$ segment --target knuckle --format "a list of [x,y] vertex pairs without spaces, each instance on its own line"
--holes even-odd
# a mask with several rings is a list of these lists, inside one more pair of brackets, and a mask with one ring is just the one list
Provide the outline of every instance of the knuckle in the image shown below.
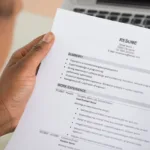
[[29,69],[28,68],[28,64],[24,61],[20,61],[17,65],[17,70],[21,71]]
[[42,49],[43,47],[43,43],[39,42],[41,43],[39,43],[33,47],[33,50],[38,51]]
[[16,56],[17,52],[17,51],[13,53],[11,57],[12,58],[14,58]]
[[10,65],[15,62],[16,55],[17,55],[15,51],[10,58],[8,64],[9,65]]

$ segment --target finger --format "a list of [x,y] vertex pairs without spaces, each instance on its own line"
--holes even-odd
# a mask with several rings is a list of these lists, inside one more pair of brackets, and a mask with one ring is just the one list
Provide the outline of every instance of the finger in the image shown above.
[[46,34],[42,35],[37,38],[25,46],[20,49],[24,49],[25,53],[27,53],[32,50],[33,46],[34,46],[40,42],[43,38],[45,35]]
[[40,36],[25,46],[21,48],[17,51],[14,53],[9,62],[9,66],[13,65],[14,64],[27,55],[27,53],[31,50],[33,46],[40,42],[44,36],[45,35],[42,35]]
[[55,40],[53,33],[49,33],[47,34],[46,34],[40,42],[32,47],[31,51],[29,52],[28,53],[23,59],[22,62],[26,68],[29,68],[27,69],[34,71],[32,72],[36,72],[37,68],[41,62],[45,57],[50,50],[54,42],[54,38]]

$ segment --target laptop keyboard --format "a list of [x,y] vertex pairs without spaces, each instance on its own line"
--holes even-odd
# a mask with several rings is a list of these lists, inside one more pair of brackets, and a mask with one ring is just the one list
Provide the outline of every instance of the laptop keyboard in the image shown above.
[[106,19],[114,21],[118,21],[119,22],[131,24],[137,26],[144,27],[150,29],[150,15],[146,16],[142,14],[135,14],[135,15],[128,13],[122,13],[122,14],[118,12],[112,12],[104,11],[100,11],[92,9],[87,10],[82,8],[76,8],[75,7],[74,12],[83,13],[88,15],[93,16],[100,18]]

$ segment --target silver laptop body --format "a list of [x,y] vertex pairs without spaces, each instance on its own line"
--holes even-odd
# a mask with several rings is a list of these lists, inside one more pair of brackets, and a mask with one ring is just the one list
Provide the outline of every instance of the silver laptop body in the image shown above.
[[118,21],[124,23],[132,24],[138,26],[148,28],[150,29],[150,1],[146,0],[64,0],[63,6],[61,6],[65,9],[74,11],[79,13],[83,13],[88,15],[97,17],[107,19],[114,21]]

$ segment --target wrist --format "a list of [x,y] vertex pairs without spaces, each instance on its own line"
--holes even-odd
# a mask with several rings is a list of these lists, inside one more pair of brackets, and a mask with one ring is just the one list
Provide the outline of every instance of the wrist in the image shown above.
[[2,101],[0,101],[0,136],[2,136],[8,133],[12,132],[12,123],[11,118],[8,111]]

